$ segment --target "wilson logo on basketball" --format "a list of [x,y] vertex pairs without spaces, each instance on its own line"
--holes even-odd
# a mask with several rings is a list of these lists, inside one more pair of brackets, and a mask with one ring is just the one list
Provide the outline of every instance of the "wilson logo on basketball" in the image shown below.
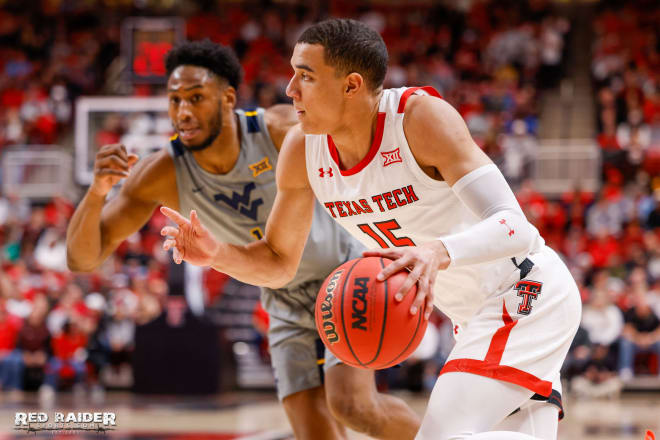
[[393,164],[393,163],[402,162],[402,159],[400,155],[400,151],[398,147],[394,150],[380,153],[384,160],[383,167],[387,166]]
[[359,278],[355,278],[354,283],[352,306],[352,328],[365,331],[368,329],[365,325],[367,321],[366,313],[367,309],[367,302],[366,295],[368,292],[368,287],[369,277],[361,277]]
[[326,295],[320,307],[322,322],[322,326],[328,342],[333,344],[339,341],[339,336],[336,330],[335,324],[333,320],[333,314],[332,310],[333,306],[334,292],[337,286],[337,282],[343,273],[343,270],[337,270],[332,276],[326,288]]
[[410,309],[416,296],[417,286],[413,286],[403,301],[396,301],[394,296],[408,279],[408,271],[398,271],[381,282],[375,281],[377,275],[394,260],[378,257],[365,257],[351,260],[344,263],[328,275],[318,292],[314,306],[315,327],[326,348],[347,365],[361,368],[376,369],[387,368],[402,362],[416,349],[424,335],[428,321],[424,319],[424,306],[415,314],[411,316]]

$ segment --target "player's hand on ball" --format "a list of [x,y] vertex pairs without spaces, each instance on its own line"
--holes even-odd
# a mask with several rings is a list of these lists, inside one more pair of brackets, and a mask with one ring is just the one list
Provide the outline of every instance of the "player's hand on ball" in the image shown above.
[[378,274],[377,279],[381,281],[406,268],[410,272],[407,279],[395,294],[395,300],[401,301],[416,283],[418,287],[416,297],[411,306],[410,313],[415,315],[422,305],[426,303],[424,319],[428,319],[433,309],[433,288],[438,270],[446,268],[449,264],[449,258],[446,250],[441,241],[437,240],[418,246],[389,248],[383,249],[374,249],[364,252],[362,256],[380,256],[389,258],[395,261],[388,265]]
[[210,232],[201,223],[195,210],[191,210],[190,219],[187,219],[176,211],[166,207],[161,207],[161,212],[178,225],[176,227],[170,226],[166,226],[161,229],[161,235],[168,237],[163,244],[163,249],[167,251],[173,248],[173,259],[175,263],[179,264],[184,260],[194,265],[201,266],[211,266],[218,251],[220,244]]
[[133,165],[138,161],[139,157],[134,154],[128,154],[124,145],[120,144],[109,144],[101,147],[96,155],[94,166],[94,179],[89,191],[104,198],[116,184],[123,178],[127,177]]

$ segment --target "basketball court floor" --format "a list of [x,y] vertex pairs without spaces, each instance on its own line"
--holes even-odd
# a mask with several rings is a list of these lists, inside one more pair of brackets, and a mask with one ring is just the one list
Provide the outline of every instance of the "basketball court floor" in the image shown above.
[[[128,393],[108,393],[103,404],[91,404],[86,397],[76,399],[69,393],[62,393],[52,408],[40,408],[36,394],[27,393],[20,401],[9,401],[7,396],[0,395],[0,440],[10,440],[26,438],[73,439],[94,439],[106,437],[114,439],[215,440],[288,440],[293,438],[283,411],[272,392],[233,393],[210,397],[156,396],[141,396]],[[628,393],[614,400],[578,400],[568,397],[565,402],[567,416],[560,424],[559,439],[564,440],[643,440],[647,428],[660,434],[660,396],[656,393]],[[76,411],[115,411],[117,419],[116,430],[106,433],[27,433],[14,430],[14,418],[17,411],[44,411],[48,413]],[[421,415],[424,410],[427,399],[423,395],[399,393]],[[352,432],[348,435],[351,440],[365,440],[369,438]]]

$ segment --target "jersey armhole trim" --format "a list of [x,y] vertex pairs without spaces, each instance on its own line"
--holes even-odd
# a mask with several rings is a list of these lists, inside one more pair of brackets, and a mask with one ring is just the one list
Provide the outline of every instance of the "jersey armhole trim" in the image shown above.
[[394,115],[396,120],[395,127],[397,134],[405,143],[402,153],[406,155],[408,159],[406,166],[415,176],[419,182],[429,188],[435,189],[442,188],[449,188],[450,186],[446,181],[433,179],[424,172],[419,165],[411,149],[403,128],[404,110],[408,98],[416,92],[421,90],[436,98],[444,99],[435,88],[428,86],[422,87],[412,87],[405,90],[400,97],[397,113]]
[[169,148],[168,150],[173,157],[178,157],[183,155],[185,151],[185,147],[182,144],[179,138],[178,133],[170,138]]
[[415,93],[419,90],[425,91],[428,95],[443,99],[441,95],[434,87],[430,86],[425,86],[421,87],[413,87],[409,88],[401,95],[397,111],[398,115],[399,114],[403,113],[408,99],[411,95]]

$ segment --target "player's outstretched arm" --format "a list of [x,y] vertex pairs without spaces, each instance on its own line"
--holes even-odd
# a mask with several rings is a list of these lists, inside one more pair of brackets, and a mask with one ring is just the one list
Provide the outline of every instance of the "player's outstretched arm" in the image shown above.
[[239,280],[250,284],[275,288],[283,286],[295,276],[313,219],[314,203],[314,195],[309,185],[305,167],[304,135],[299,127],[295,127],[287,134],[281,149],[276,172],[278,189],[277,195],[266,226],[265,237],[261,240],[245,245],[234,245],[220,242],[202,225],[194,210],[188,219],[167,208],[161,208],[162,212],[176,223],[176,227],[168,226],[162,229],[161,234],[168,237],[163,244],[165,250],[173,249],[173,260],[178,263],[184,260],[196,265],[210,266]]
[[[77,207],[69,223],[67,231],[67,264],[71,271],[91,271],[97,268],[117,247],[124,239],[144,225],[159,203],[157,194],[168,193],[166,178],[174,178],[174,171],[171,159],[165,156],[166,152],[156,153],[138,162],[138,157],[127,153],[125,147],[120,144],[110,144],[102,147],[96,155],[94,174],[94,181]],[[118,195],[106,203],[107,195],[115,184],[122,178],[127,178]]]

